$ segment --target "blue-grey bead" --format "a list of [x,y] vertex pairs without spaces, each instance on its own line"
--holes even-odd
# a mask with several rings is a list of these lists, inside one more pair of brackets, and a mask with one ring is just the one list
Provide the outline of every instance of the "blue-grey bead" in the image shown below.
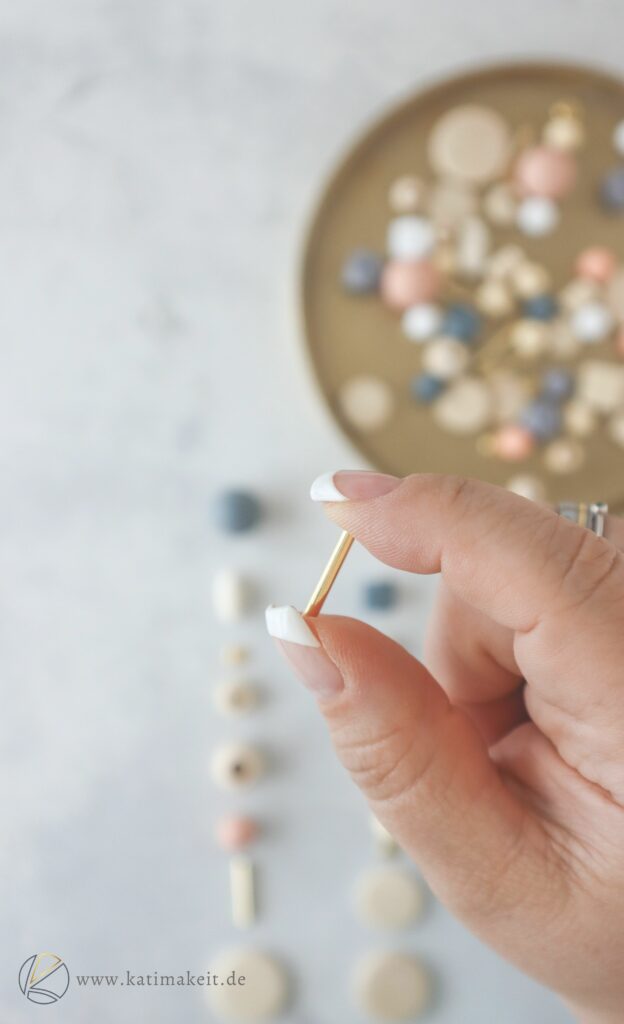
[[347,291],[358,294],[373,292],[378,289],[381,274],[383,266],[383,261],[379,255],[369,250],[356,250],[349,255],[343,266],[342,273],[342,283]]
[[616,212],[624,211],[624,166],[612,169],[603,179],[600,188],[600,197],[605,207]]
[[259,500],[250,492],[239,490],[227,490],[218,495],[214,504],[214,518],[217,526],[226,532],[235,533],[248,531],[256,525],[261,517],[261,506]]
[[537,398],[524,408],[520,416],[520,423],[540,441],[547,441],[559,434],[561,429],[561,413],[558,405],[550,399],[542,398]]
[[397,588],[393,583],[378,581],[366,584],[364,588],[364,602],[366,607],[373,610],[388,610],[396,605],[398,597]]
[[542,392],[545,397],[555,401],[564,401],[571,395],[574,387],[574,376],[569,370],[562,368],[552,368],[546,370],[542,376]]
[[461,303],[449,305],[444,316],[441,330],[442,334],[454,337],[462,341],[469,342],[475,339],[481,328],[481,318],[473,306]]
[[528,318],[546,321],[554,318],[558,310],[558,305],[556,300],[552,295],[544,294],[527,299],[522,306],[524,316]]
[[421,373],[413,378],[410,386],[412,397],[420,402],[428,403],[436,399],[440,394],[444,387],[444,382],[438,378],[428,373]]

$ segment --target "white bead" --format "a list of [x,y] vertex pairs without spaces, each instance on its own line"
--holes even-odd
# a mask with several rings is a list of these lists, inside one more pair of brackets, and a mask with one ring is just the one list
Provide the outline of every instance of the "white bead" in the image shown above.
[[391,257],[398,260],[418,260],[428,256],[434,246],[436,237],[434,228],[431,221],[423,217],[405,215],[392,220],[388,226],[387,243],[388,252]]
[[403,866],[393,865],[377,865],[364,870],[357,881],[354,894],[356,914],[363,924],[376,928],[403,929],[414,923],[422,915],[424,904],[423,887],[413,872]]
[[402,1021],[411,1020],[423,1013],[430,1001],[431,993],[431,983],[427,972],[419,960],[413,955],[389,951],[375,951],[364,955],[357,961],[354,976],[354,991],[359,1008],[366,1014],[379,1021]]
[[621,120],[616,126],[613,135],[613,144],[619,155],[624,156],[624,120]]
[[544,451],[544,462],[548,470],[557,474],[565,474],[574,472],[580,468],[584,460],[584,449],[576,440],[561,438],[550,443]]
[[398,213],[409,213],[421,208],[426,197],[426,186],[422,180],[414,176],[405,175],[398,178],[391,184],[388,195],[389,206]]
[[387,383],[380,378],[366,375],[350,378],[341,388],[339,394],[339,403],[342,413],[351,425],[360,430],[366,432],[374,431],[382,427],[390,417],[393,411],[395,402],[393,392]]
[[225,568],[216,573],[213,579],[212,592],[213,608],[219,621],[226,623],[239,620],[246,613],[250,600],[250,589],[247,582],[240,573],[233,569]]
[[424,303],[408,308],[402,317],[402,328],[405,335],[410,341],[419,342],[429,339],[439,331],[442,321],[442,314],[440,308],[432,304]]
[[478,309],[487,316],[494,317],[501,317],[509,315],[514,308],[514,300],[509,289],[503,280],[495,278],[490,278],[483,281],[476,292],[475,299]]
[[511,279],[516,294],[524,300],[548,292],[551,282],[551,278],[549,272],[543,265],[531,262],[522,262],[511,271]]
[[537,196],[532,196],[523,200],[518,207],[516,219],[517,227],[525,234],[532,237],[539,237],[549,234],[557,227],[560,218],[559,209],[553,201],[545,197]]
[[253,684],[242,680],[220,682],[215,688],[213,696],[216,709],[222,713],[235,715],[247,712],[255,708],[259,702],[259,691]]
[[217,747],[213,753],[211,763],[211,774],[215,784],[224,789],[230,789],[243,788],[250,785],[256,781],[264,774],[266,766],[264,757],[258,749],[248,744],[232,742],[223,744]]
[[465,277],[474,278],[482,276],[485,270],[491,243],[490,231],[485,221],[478,217],[473,216],[466,219],[460,229],[457,242],[456,255],[456,263],[458,272]]
[[610,420],[608,426],[609,435],[613,441],[621,447],[624,448],[624,410],[615,414]]
[[535,359],[544,354],[548,346],[550,334],[548,323],[536,320],[526,319],[517,321],[512,328],[510,336],[511,345],[516,354],[523,358],[530,359]]
[[461,374],[467,367],[470,357],[467,346],[453,338],[442,337],[428,343],[424,348],[422,362],[422,368],[428,373],[443,380],[449,380]]
[[606,339],[615,326],[614,316],[608,306],[599,302],[590,302],[577,308],[572,315],[570,323],[572,331],[579,341],[588,344],[598,343]]
[[462,436],[477,433],[487,425],[492,413],[492,394],[486,383],[482,379],[465,377],[452,384],[441,396],[433,406],[433,417],[440,427],[448,432]]
[[578,366],[576,391],[577,397],[585,402],[598,414],[608,414],[617,410],[620,406],[624,406],[624,367],[604,361],[596,360],[587,360]]
[[528,475],[517,475],[508,481],[506,486],[509,491],[523,497],[533,501],[544,501],[546,496],[546,491],[543,483],[536,477]]
[[597,424],[596,414],[590,405],[578,398],[574,398],[565,405],[563,411],[563,420],[566,431],[573,436],[579,438],[585,438],[591,435],[596,428]]
[[[227,950],[219,953],[211,965],[211,970],[220,980],[222,984],[212,984],[205,987],[205,994],[214,1012],[222,1019],[239,1022],[243,1020],[251,1022],[273,1020],[284,1008],[288,998],[289,983],[285,970],[277,960],[265,953],[255,949],[244,948]],[[243,984],[228,984],[227,979],[233,977],[246,979]]]
[[551,118],[545,125],[542,136],[545,143],[554,148],[568,152],[576,150],[583,144],[585,137],[585,131],[582,124],[577,118],[568,116],[559,116]]

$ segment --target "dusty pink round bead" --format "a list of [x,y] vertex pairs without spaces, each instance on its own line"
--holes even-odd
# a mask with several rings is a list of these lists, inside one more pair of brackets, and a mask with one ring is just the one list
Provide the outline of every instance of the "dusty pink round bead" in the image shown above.
[[397,311],[403,311],[413,305],[429,301],[437,296],[441,286],[440,275],[435,266],[426,260],[419,261],[390,261],[384,268],[381,279],[381,295],[386,305]]
[[259,831],[257,823],[251,818],[233,816],[220,818],[217,822],[215,832],[217,841],[222,848],[228,851],[234,851],[242,849],[251,843],[257,836]]
[[614,275],[617,265],[617,259],[614,253],[609,248],[596,246],[585,249],[579,254],[576,264],[576,272],[579,277],[600,283],[606,283]]
[[530,455],[534,447],[535,442],[531,432],[520,426],[510,424],[499,429],[493,439],[493,446],[495,454],[507,461],[521,461]]
[[576,163],[572,154],[547,146],[536,146],[524,151],[519,157],[515,166],[514,179],[517,190],[523,196],[539,196],[557,200],[569,193],[576,181]]

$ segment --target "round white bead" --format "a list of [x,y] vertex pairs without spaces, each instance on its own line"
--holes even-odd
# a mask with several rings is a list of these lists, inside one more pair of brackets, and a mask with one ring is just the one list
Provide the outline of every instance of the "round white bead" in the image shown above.
[[[288,977],[283,967],[277,960],[265,953],[255,949],[243,948],[222,951],[217,957],[211,969],[222,982],[205,987],[206,998],[220,1019],[251,1022],[273,1020],[284,1009],[288,996]],[[245,980],[240,984],[223,983],[233,976]]]
[[453,338],[443,337],[428,343],[425,347],[423,352],[422,367],[425,371],[442,380],[449,380],[461,374],[467,367],[470,357],[467,346]]
[[548,292],[551,282],[550,274],[546,268],[540,264],[526,261],[520,263],[511,270],[511,281],[517,295],[522,299],[526,299],[545,294]]
[[250,785],[259,779],[265,772],[265,758],[258,749],[248,744],[240,743],[224,743],[216,748],[213,754],[211,762],[211,772],[213,780],[220,788],[227,789],[243,788]]
[[250,683],[243,680],[234,680],[220,683],[215,688],[213,696],[216,709],[224,714],[236,715],[245,713],[255,708],[259,702],[259,693],[257,687]]
[[563,410],[563,420],[566,431],[573,436],[577,438],[585,438],[591,435],[596,428],[597,424],[596,414],[590,405],[579,399],[576,398],[569,401],[565,406]]
[[624,406],[624,367],[604,361],[596,360],[587,360],[579,364],[577,376],[576,395],[593,409],[597,414],[609,414]]
[[426,197],[426,186],[422,180],[414,176],[405,175],[396,179],[391,184],[388,195],[389,206],[398,213],[409,213],[421,208]]
[[364,432],[373,431],[382,427],[389,419],[393,411],[395,402],[393,393],[389,385],[381,378],[365,375],[350,378],[341,388],[339,394],[339,402],[342,413],[352,426]]
[[571,316],[571,329],[579,341],[588,344],[599,343],[609,336],[615,325],[613,314],[607,305],[599,302],[590,302],[577,308]]
[[511,345],[516,354],[528,360],[535,359],[544,354],[548,346],[550,334],[550,329],[548,323],[536,320],[524,319],[518,321],[513,325],[510,336]]
[[539,237],[549,234],[557,227],[560,218],[559,209],[553,201],[545,197],[537,196],[532,196],[523,200],[518,207],[516,219],[517,227],[525,234],[532,237]]
[[577,118],[568,116],[557,116],[550,119],[546,124],[543,131],[543,140],[548,146],[568,152],[576,150],[583,144],[585,137],[585,131],[583,125]]
[[419,342],[427,340],[439,332],[442,322],[442,314],[440,308],[432,304],[424,303],[408,308],[402,317],[402,328],[405,335],[410,341]]
[[486,383],[482,379],[466,377],[455,382],[442,394],[433,407],[433,417],[440,427],[448,432],[462,436],[477,433],[487,425],[492,413],[492,394]]
[[357,881],[354,894],[355,909],[358,917],[366,925],[378,928],[401,929],[408,927],[422,915],[424,903],[424,897],[422,885],[412,871],[402,866],[388,865],[376,865],[363,871]]
[[492,253],[488,260],[486,271],[489,277],[504,280],[509,279],[521,265],[528,265],[526,255],[523,249],[516,245],[510,244],[504,246]]
[[514,300],[509,289],[503,279],[490,278],[483,281],[477,290],[475,298],[478,309],[487,316],[498,318],[509,315],[514,308]]
[[431,995],[431,984],[427,971],[414,955],[390,951],[374,951],[364,955],[357,961],[354,976],[354,991],[359,1008],[368,1016],[380,1021],[405,1021],[418,1017],[429,1004]]
[[584,450],[577,440],[561,438],[550,443],[544,451],[544,462],[548,470],[557,474],[565,474],[577,471],[584,461]]
[[423,217],[405,215],[392,220],[388,226],[387,241],[388,254],[394,259],[401,260],[418,260],[428,256],[434,246],[436,237],[435,230],[431,222]]

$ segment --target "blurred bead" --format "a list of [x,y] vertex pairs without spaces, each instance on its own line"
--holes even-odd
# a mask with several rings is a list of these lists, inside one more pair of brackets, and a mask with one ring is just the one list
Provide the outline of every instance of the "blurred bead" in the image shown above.
[[536,477],[529,475],[516,475],[507,482],[506,486],[509,491],[527,499],[538,502],[544,501],[546,496],[546,491],[543,483]]
[[404,175],[394,180],[389,189],[388,198],[389,204],[393,210],[399,213],[409,213],[414,212],[422,208],[426,199],[427,187],[422,179],[409,175]]
[[620,155],[624,156],[624,120],[619,121],[614,130],[612,139],[615,150]]
[[256,526],[261,517],[261,506],[257,497],[250,492],[239,490],[230,490],[220,493],[214,503],[214,518],[217,525],[224,531],[233,533],[240,532],[245,532]]
[[375,581],[365,584],[363,591],[364,606],[371,610],[388,610],[396,605],[398,598],[398,592],[396,587],[393,583],[381,581]]
[[498,227],[511,227],[515,222],[517,206],[517,200],[509,186],[505,182],[491,187],[484,197],[483,204],[483,209],[486,215],[493,224]]
[[610,420],[608,426],[608,434],[615,443],[624,448],[624,410],[614,415]]
[[509,370],[501,369],[492,371],[488,378],[493,400],[493,414],[496,422],[503,423],[516,419],[520,412],[526,405],[532,396],[531,386],[527,378]]
[[487,263],[486,272],[490,278],[506,280],[511,277],[518,268],[522,265],[527,265],[527,260],[523,249],[516,245],[509,244],[500,248],[490,255]]
[[600,198],[604,206],[609,210],[613,212],[618,213],[624,210],[624,167],[617,167],[612,170],[603,178],[600,188]]
[[549,352],[554,358],[561,359],[572,359],[578,354],[582,347],[582,345],[572,332],[569,323],[562,318],[550,323]]
[[427,340],[440,331],[442,320],[442,312],[438,306],[427,303],[421,303],[406,310],[402,318],[402,331],[410,341],[419,342]]
[[558,226],[560,215],[557,205],[550,199],[537,196],[532,196],[523,200],[518,207],[516,221],[518,229],[530,237],[540,237],[551,233]]
[[578,398],[585,401],[594,410],[600,414],[609,414],[624,406],[624,366],[600,360],[586,360],[578,366],[576,394]]
[[513,311],[515,304],[511,292],[503,280],[490,278],[483,281],[475,293],[475,298],[478,308],[484,315],[496,318],[509,315]]
[[587,278],[575,278],[560,290],[558,297],[561,307],[568,312],[573,312],[581,306],[600,297],[601,293],[601,289],[598,283]]
[[412,397],[418,401],[424,403],[428,403],[433,401],[440,395],[444,388],[444,382],[439,378],[427,373],[421,373],[412,379],[410,387]]
[[551,279],[548,270],[540,264],[529,262],[522,262],[511,273],[511,279],[514,289],[519,297],[525,299],[547,293],[551,284]]
[[447,180],[443,180],[433,186],[429,200],[428,209],[433,221],[442,228],[455,228],[463,222],[467,217],[476,212],[478,203],[475,193],[468,187],[460,182]]
[[495,454],[506,461],[522,461],[530,455],[534,448],[535,442],[532,434],[521,426],[510,424],[500,428],[493,437],[493,445]]
[[574,472],[580,468],[584,460],[584,449],[577,440],[561,438],[551,443],[544,451],[544,463],[551,472],[558,474],[565,474]]
[[439,242],[434,251],[431,258],[435,267],[441,275],[448,277],[455,273],[457,261],[456,258],[456,250],[453,244],[449,242]]
[[250,785],[256,781],[264,774],[266,767],[264,757],[259,750],[249,744],[239,743],[224,743],[216,748],[212,756],[211,767],[213,781],[222,788],[240,788]]
[[578,118],[569,116],[557,116],[550,119],[546,124],[543,131],[543,140],[548,146],[568,152],[574,151],[580,148],[585,140],[585,130],[582,123]]
[[465,303],[454,303],[448,307],[443,317],[441,330],[444,335],[460,339],[464,341],[471,341],[475,339],[481,327],[480,317],[473,306]]
[[608,306],[598,302],[591,302],[577,308],[572,315],[570,323],[573,332],[579,341],[588,344],[596,344],[606,339],[614,328],[614,317]]
[[364,432],[371,432],[379,429],[385,425],[392,415],[395,405],[394,393],[386,381],[374,376],[362,374],[347,380],[340,389],[338,397],[339,406],[342,414],[353,427]]
[[516,322],[512,327],[510,334],[510,341],[513,351],[519,356],[529,360],[538,358],[546,352],[550,338],[549,325],[543,321],[523,319]]
[[563,368],[556,367],[545,370],[541,379],[542,392],[544,396],[555,401],[562,401],[566,399],[571,395],[574,385],[574,378],[571,372]]
[[427,343],[423,350],[422,367],[425,372],[442,380],[449,380],[461,374],[467,367],[470,357],[467,347],[460,341],[451,337],[441,337]]
[[586,249],[581,252],[576,262],[575,269],[579,277],[602,283],[608,282],[615,272],[617,265],[617,260],[613,251],[605,247],[594,246]]
[[439,273],[430,262],[422,260],[408,262],[392,261],[385,265],[381,279],[381,293],[384,301],[388,307],[401,312],[413,305],[435,299],[439,291],[441,282]]
[[574,437],[581,438],[585,438],[591,435],[595,431],[597,424],[597,420],[596,415],[592,408],[584,401],[577,399],[573,399],[564,406],[563,413],[563,421],[565,430]]
[[620,327],[616,336],[615,341],[615,351],[620,357],[624,359],[624,327]]
[[521,425],[540,441],[550,440],[560,432],[562,420],[561,412],[557,404],[544,398],[539,398],[534,400],[522,410],[519,419]]
[[212,594],[214,611],[218,620],[224,623],[237,621],[247,612],[250,601],[251,592],[248,582],[239,572],[233,569],[226,568],[217,572],[213,579]]
[[524,300],[522,306],[522,310],[525,317],[532,319],[545,320],[551,320],[555,317],[558,310],[557,302],[553,296],[549,294],[544,294]]
[[492,394],[487,384],[480,378],[464,377],[451,384],[434,406],[433,417],[436,423],[444,430],[460,436],[472,435],[483,429],[489,422],[492,412]]
[[227,667],[239,665],[245,663],[249,658],[249,652],[247,648],[242,645],[232,644],[225,644],[220,651],[220,661],[222,665]]
[[456,254],[457,270],[463,276],[471,279],[480,277],[484,273],[491,242],[490,232],[486,223],[480,217],[472,216],[465,220],[458,233]]
[[612,311],[617,318],[624,321],[624,267],[620,267],[616,272],[610,281],[607,287],[607,300]]
[[241,816],[226,816],[217,821],[215,829],[215,837],[220,847],[228,852],[238,851],[245,848],[259,836],[259,827],[253,819]]
[[540,145],[524,150],[519,156],[514,171],[514,180],[519,193],[524,196],[541,197],[551,200],[561,199],[571,191],[575,183],[577,174],[575,160],[571,155],[560,149],[544,145]]
[[383,267],[383,260],[379,255],[371,251],[362,249],[352,252],[343,265],[342,274],[342,282],[345,289],[353,294],[363,294],[377,291]]
[[217,710],[224,714],[238,715],[251,711],[259,705],[259,691],[254,685],[243,680],[233,680],[218,684],[214,691],[214,703]]
[[429,255],[435,243],[435,232],[431,221],[421,216],[406,215],[390,220],[387,233],[387,248],[390,258],[398,260],[413,261],[421,260]]
[[498,177],[504,170],[508,160],[511,141],[511,134],[508,124],[496,111],[474,104],[467,104],[450,108],[436,122],[428,138],[428,156],[432,167],[440,177],[465,182],[472,185],[481,185]]

